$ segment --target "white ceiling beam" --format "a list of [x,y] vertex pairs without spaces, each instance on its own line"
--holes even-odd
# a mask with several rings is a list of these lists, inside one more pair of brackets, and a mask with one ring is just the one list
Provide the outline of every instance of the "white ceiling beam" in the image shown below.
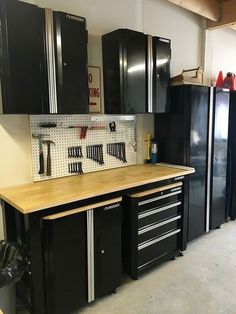
[[202,16],[205,17],[210,20],[214,21],[218,21],[220,18],[220,4],[218,0],[168,0],[168,1],[184,8]]
[[207,23],[207,28],[210,29],[215,29],[225,27],[235,27],[236,23],[236,0],[227,0],[229,1],[222,2],[221,5],[221,13],[220,20],[215,22],[208,20]]

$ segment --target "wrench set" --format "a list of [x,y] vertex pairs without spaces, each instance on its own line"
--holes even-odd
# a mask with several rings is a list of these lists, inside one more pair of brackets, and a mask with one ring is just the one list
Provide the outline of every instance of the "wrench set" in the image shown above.
[[68,147],[68,158],[83,158],[82,147],[83,146],[71,146],[73,147]]
[[104,144],[98,144],[100,145],[92,145],[86,146],[86,157],[89,159],[91,159],[96,162],[100,165],[104,165],[103,145]]
[[126,143],[124,142],[120,142],[122,143],[113,143],[107,144],[107,154],[112,156],[116,158],[125,163],[127,163],[126,156]]
[[68,172],[73,174],[77,173],[79,174],[83,174],[82,163],[83,162],[72,162],[74,163],[69,163],[68,166]]

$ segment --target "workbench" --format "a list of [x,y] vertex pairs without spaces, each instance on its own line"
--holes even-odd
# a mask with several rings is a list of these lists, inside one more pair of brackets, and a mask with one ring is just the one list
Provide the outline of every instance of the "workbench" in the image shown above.
[[[187,213],[188,193],[187,176],[194,173],[194,168],[162,164],[157,165],[138,165],[75,176],[0,189],[0,196],[3,207],[6,236],[8,240],[19,241],[29,253],[29,268],[24,277],[18,285],[18,294],[23,301],[33,314],[69,314],[84,304],[110,292],[112,284],[107,277],[112,277],[118,287],[120,279],[118,273],[121,277],[121,253],[118,248],[121,244],[121,219],[126,208],[122,208],[122,198],[129,195],[144,196],[145,191],[150,191],[154,195],[162,194],[162,187],[166,185],[170,189],[173,185],[182,186],[183,200],[180,207],[181,213],[181,233],[179,250],[186,250],[187,228]],[[107,247],[107,255],[102,248],[100,257],[96,255],[96,248],[102,244]],[[106,274],[111,268],[111,274],[106,277]],[[120,263],[115,270],[116,264],[117,259]],[[62,307],[65,302],[67,307]]]

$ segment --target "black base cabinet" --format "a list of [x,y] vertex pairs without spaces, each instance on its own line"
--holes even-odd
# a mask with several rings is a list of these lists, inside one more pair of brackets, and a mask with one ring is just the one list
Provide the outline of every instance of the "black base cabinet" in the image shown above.
[[106,201],[104,206],[102,203],[93,204],[85,213],[82,208],[78,208],[78,213],[70,213],[66,212],[49,216],[43,218],[44,267],[45,271],[46,307],[49,314],[70,314],[74,313],[83,306],[101,296],[104,296],[114,291],[121,283],[121,209],[120,202],[111,201]]
[[46,297],[47,311],[51,314],[63,314],[76,312],[79,308],[87,303],[87,254],[86,231],[86,213],[80,213],[78,214],[51,220],[44,219],[45,271],[45,279]]
[[183,212],[183,192],[182,183],[178,182],[158,188],[135,194],[124,197],[123,204],[123,249],[124,271],[134,279],[137,279],[140,273],[154,266],[177,256],[185,248],[183,244]]

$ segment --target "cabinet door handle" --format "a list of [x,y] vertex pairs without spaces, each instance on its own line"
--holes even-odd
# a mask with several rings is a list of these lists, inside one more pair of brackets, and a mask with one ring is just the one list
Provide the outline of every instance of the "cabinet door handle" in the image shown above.
[[163,195],[161,195],[157,197],[151,198],[149,199],[144,201],[138,202],[138,206],[144,205],[158,200],[167,198],[173,196],[177,195],[182,193],[182,190],[180,190],[175,192],[174,192]]
[[158,228],[165,225],[180,219],[181,217],[181,215],[174,217],[170,219],[163,221],[159,223],[147,226],[148,227],[140,228],[138,231],[138,235],[140,235],[150,231]]
[[164,211],[177,206],[181,205],[183,203],[180,201],[175,203],[162,207],[155,208],[145,212],[138,215],[138,219],[141,219],[157,213]]
[[139,251],[144,249],[154,244],[170,237],[176,234],[180,233],[181,229],[178,229],[174,231],[157,238],[153,239],[153,240],[141,243],[138,247],[138,249]]

